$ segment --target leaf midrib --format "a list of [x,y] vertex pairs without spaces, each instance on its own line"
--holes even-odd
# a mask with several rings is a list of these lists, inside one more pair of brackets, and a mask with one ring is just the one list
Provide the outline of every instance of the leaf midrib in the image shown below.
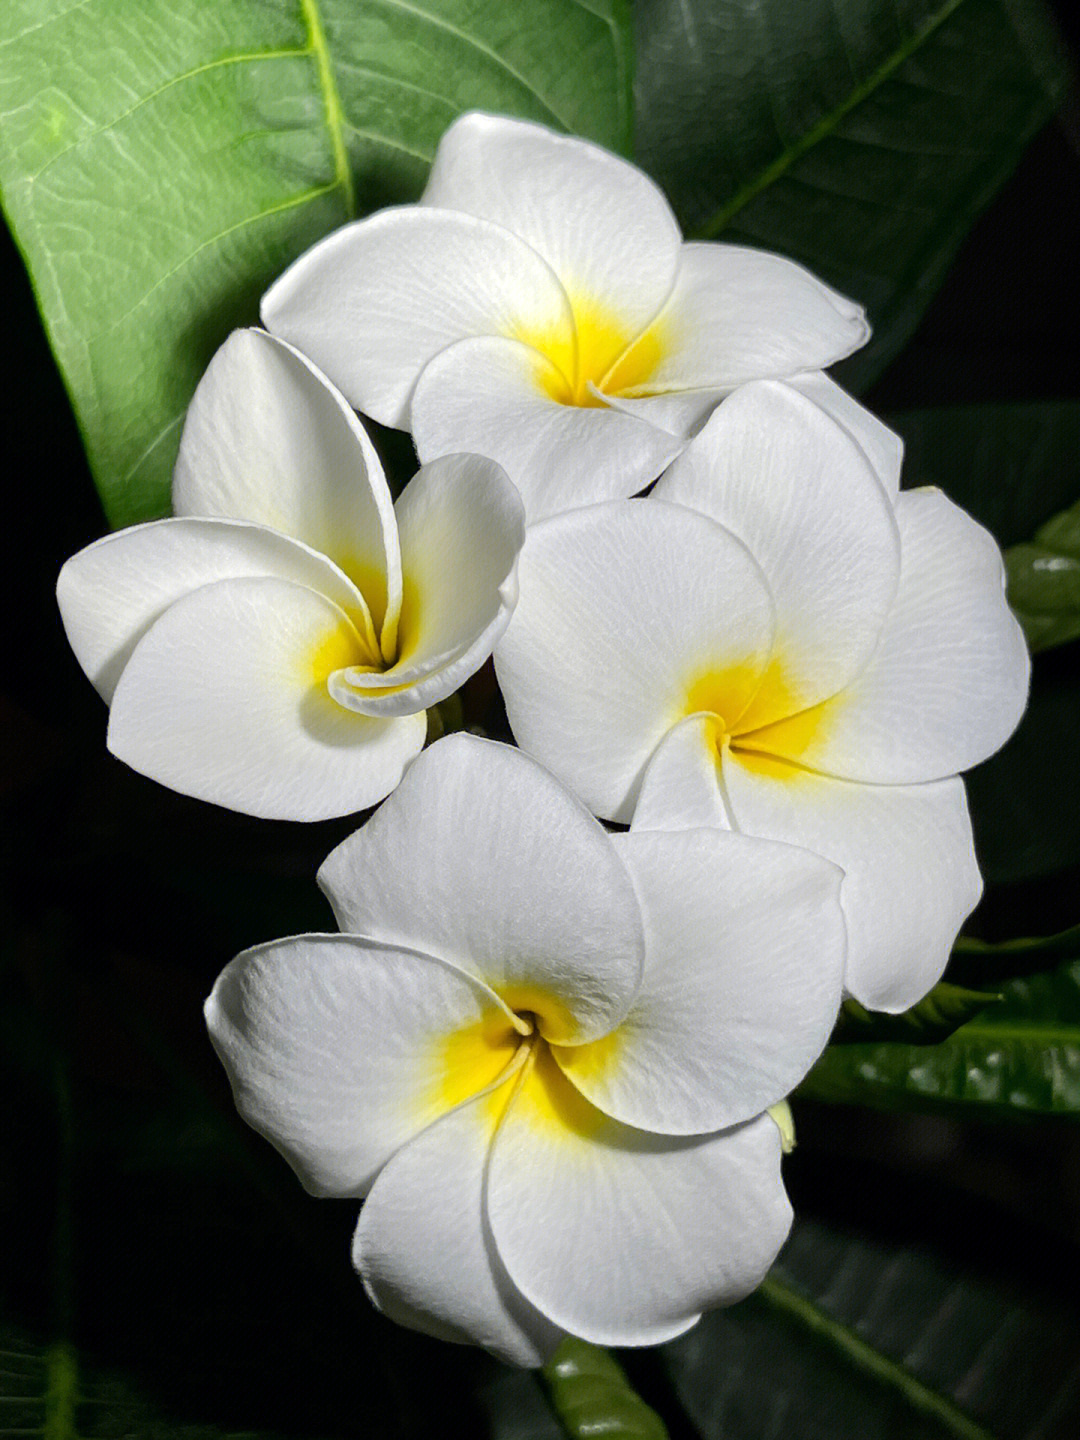
[[344,137],[345,115],[333,69],[318,0],[301,0],[301,12],[307,29],[308,45],[316,63],[318,81],[323,96],[326,125],[330,136],[335,172],[335,183],[341,187],[347,217],[352,220],[357,214],[355,188]]
[[786,1282],[773,1275],[762,1281],[758,1293],[766,1302],[800,1323],[842,1355],[849,1362],[878,1381],[898,1391],[915,1410],[939,1420],[958,1440],[997,1440],[996,1436],[974,1421],[953,1402],[915,1377],[900,1363],[884,1355],[848,1327],[828,1315],[817,1305]]
[[928,18],[875,70],[863,81],[855,85],[844,100],[815,124],[760,172],[758,176],[744,184],[728,202],[710,219],[695,229],[693,238],[712,239],[760,193],[779,178],[800,158],[829,135],[847,114],[877,90],[893,72],[923,45],[944,22],[963,4],[965,0],[947,0],[935,14]]

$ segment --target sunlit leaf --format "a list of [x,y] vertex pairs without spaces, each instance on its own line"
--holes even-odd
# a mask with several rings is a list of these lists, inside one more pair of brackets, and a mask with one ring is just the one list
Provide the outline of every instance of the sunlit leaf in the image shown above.
[[6,213],[30,271],[51,342],[72,399],[107,515],[116,526],[163,513],[186,403],[212,352],[234,325],[255,321],[259,294],[285,264],[328,230],[371,208],[417,197],[439,136],[456,115],[469,107],[521,115],[625,149],[630,131],[628,35],[622,0],[531,0],[527,7],[498,0],[372,0],[302,0],[290,5],[248,0],[7,0],[0,9],[0,188]]

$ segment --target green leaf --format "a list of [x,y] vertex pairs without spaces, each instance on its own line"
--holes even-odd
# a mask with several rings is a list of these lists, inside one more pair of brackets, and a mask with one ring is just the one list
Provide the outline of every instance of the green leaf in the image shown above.
[[965,989],[951,983],[939,982],[923,999],[903,1013],[892,1015],[867,1010],[855,1000],[845,1000],[837,1024],[830,1039],[830,1045],[881,1042],[906,1043],[910,1045],[936,1045],[1001,997],[992,993]]
[[629,36],[624,0],[531,0],[527,7],[496,0],[301,0],[287,6],[248,0],[6,0],[0,12],[0,189],[8,219],[30,271],[51,343],[72,400],[108,517],[117,526],[164,514],[183,415],[194,387],[214,350],[234,325],[255,321],[260,292],[288,262],[331,228],[368,209],[417,197],[439,136],[458,113],[474,107],[526,116],[625,149],[630,131]]
[[665,186],[689,232],[782,251],[867,305],[875,333],[873,342],[837,372],[849,388],[863,389],[878,375],[911,334],[972,222],[1011,172],[1029,139],[1050,114],[1064,90],[1065,64],[1040,0],[639,0],[636,12],[639,161]]
[[974,937],[960,936],[955,943],[949,965],[949,977],[973,983],[991,984],[1056,968],[1064,962],[1080,957],[1080,924],[1052,935],[1039,937],[1020,937],[1001,942],[987,942]]
[[1011,547],[1006,555],[1009,601],[1023,627],[1032,652],[1046,649],[1080,637],[1080,501],[1041,526],[1032,542]]
[[1073,1318],[1041,1309],[980,1278],[943,1264],[935,1254],[882,1244],[800,1221],[775,1268],[755,1296],[729,1310],[714,1312],[663,1352],[679,1398],[701,1435],[747,1440],[784,1436],[803,1440],[1009,1440],[1063,1440],[1077,1433],[1080,1411],[1075,1384],[1075,1358],[1080,1337]]
[[958,1110],[990,1118],[1026,1114],[1080,1115],[1080,960],[1053,971],[1016,979],[1001,987],[1003,998],[935,1046],[881,1043],[837,1046],[828,1048],[797,1092],[804,1097],[891,1110]]
[[1080,483],[1080,401],[929,408],[890,416],[889,422],[905,440],[904,488],[936,485],[987,527],[1003,547],[1031,540],[1032,534],[1058,511],[1075,500]]
[[567,1337],[543,1370],[553,1406],[571,1440],[585,1440],[597,1436],[609,1437],[613,1440],[667,1440],[668,1433],[661,1419],[632,1389],[623,1370],[608,1351],[575,1338]]

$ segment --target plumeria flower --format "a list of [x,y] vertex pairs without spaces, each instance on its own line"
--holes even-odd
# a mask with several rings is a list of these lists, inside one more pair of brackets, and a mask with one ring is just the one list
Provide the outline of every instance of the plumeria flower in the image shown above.
[[786,258],[731,244],[686,243],[662,191],[637,167],[593,144],[523,121],[472,112],[458,119],[442,137],[421,203],[386,210],[337,230],[306,253],[276,282],[262,301],[263,322],[316,360],[355,406],[384,424],[411,429],[421,460],[470,449],[497,459],[523,494],[530,519],[640,490],[657,476],[719,399],[743,382],[819,370],[862,346],[870,334],[862,310]]
[[796,1084],[824,1045],[839,1003],[844,945],[838,869],[804,850],[710,830],[611,836],[550,774],[512,747],[457,734],[431,746],[369,822],[334,851],[319,872],[343,934],[302,936],[249,949],[226,966],[206,1005],[207,1024],[243,1117],[277,1147],[314,1195],[366,1197],[353,1243],[353,1260],[374,1303],[393,1320],[448,1340],[477,1343],[521,1366],[543,1363],[566,1331],[602,1344],[654,1344],[687,1330],[705,1308],[740,1298],[760,1281],[786,1236],[791,1216],[780,1173],[781,1133],[764,1110]]
[[1005,603],[1001,555],[989,534],[937,490],[898,491],[899,441],[851,401],[830,411],[783,383],[760,381],[727,398],[646,500],[610,502],[547,520],[531,530],[519,567],[523,601],[496,651],[496,667],[515,737],[603,817],[647,828],[714,824],[807,846],[844,867],[843,902],[849,928],[848,991],[867,1006],[897,1011],[919,999],[941,974],[957,930],[979,897],[981,885],[960,773],[1004,743],[1024,709],[1030,664],[1021,632]]
[[131,767],[183,793],[259,816],[309,821],[354,812],[382,800],[426,741],[426,708],[449,695],[488,658],[516,600],[516,561],[525,534],[521,499],[497,464],[475,455],[449,456],[422,468],[393,505],[377,454],[346,401],[304,358],[263,331],[238,331],[217,352],[190,405],[173,479],[174,518],[137,526],[102,538],[66,562],[58,581],[58,598],[67,634],[78,661],[110,706],[108,746]]

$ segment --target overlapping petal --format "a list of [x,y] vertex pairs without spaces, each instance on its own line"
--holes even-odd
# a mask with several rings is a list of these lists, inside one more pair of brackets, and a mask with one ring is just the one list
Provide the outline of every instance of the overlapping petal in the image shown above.
[[625,1014],[640,981],[644,943],[640,911],[630,878],[603,828],[552,777],[512,748],[465,735],[447,736],[411,766],[399,787],[368,823],[334,850],[318,874],[342,929],[435,953],[490,984],[516,1010],[535,1013],[544,1034],[553,1040],[577,1042],[609,1032]]
[[653,498],[687,506],[711,517],[743,541],[766,575],[776,609],[776,667],[739,727],[754,726],[791,714],[832,695],[860,671],[872,653],[895,596],[900,568],[900,544],[892,505],[862,449],[824,409],[782,383],[766,382],[745,386],[725,401],[658,483]]
[[310,1192],[321,1195],[361,1196],[397,1149],[463,1100],[486,1089],[513,1058],[518,1035],[499,999],[474,979],[429,956],[349,936],[309,935],[258,946],[237,956],[220,975],[204,1008],[212,1041],[228,1073],[239,1113],[286,1157]]
[[564,382],[555,365],[535,348],[509,338],[477,338],[450,345],[427,365],[417,384],[412,403],[412,424],[417,453],[426,460],[454,449],[474,450],[499,462],[522,493],[530,522],[585,504],[633,494],[652,482],[682,447],[679,439],[648,422],[598,401],[595,407],[558,403],[551,397]]
[[479,1344],[510,1364],[535,1367],[545,1362],[565,1334],[524,1298],[509,1279],[492,1240],[484,1211],[483,1194],[487,1156],[512,1079],[482,1098],[467,1101],[400,1149],[381,1171],[363,1207],[353,1243],[353,1259],[371,1299],[392,1320],[444,1340]]
[[903,556],[899,588],[873,657],[855,681],[817,712],[809,741],[806,726],[797,720],[771,725],[756,738],[756,747],[797,760],[810,768],[845,778],[887,784],[903,784],[946,777],[980,762],[1000,747],[1016,727],[1026,703],[1030,664],[1023,635],[1005,600],[1002,557],[990,534],[937,490],[902,492],[895,503]]
[[173,509],[179,516],[211,516],[255,521],[297,539],[325,555],[358,581],[379,629],[387,615],[392,628],[400,602],[401,566],[391,497],[377,454],[362,426],[341,394],[295,350],[262,330],[238,330],[218,349],[197,389],[187,412],[173,483]]
[[[637,829],[612,839],[633,879],[645,921],[647,959],[641,986],[628,1015],[614,1034],[589,1046],[556,1049],[555,1060],[577,1089],[604,1112],[629,1125],[664,1134],[701,1134],[751,1119],[795,1087],[827,1043],[840,1003],[845,957],[845,928],[839,902],[842,871],[816,853],[715,829],[652,833]],[[813,963],[807,963],[807,939],[812,936]]]
[[982,889],[962,780],[958,777],[911,786],[865,785],[822,777],[773,760],[765,761],[734,752],[724,761],[724,783],[737,829],[803,846],[838,863],[846,873],[840,895],[848,926],[847,990],[860,1002],[875,1010],[900,1011],[917,1002],[942,975],[957,932],[979,898]]
[[682,241],[680,229],[662,192],[638,167],[583,139],[562,135],[534,123],[472,112],[455,121],[441,139],[421,204],[461,211],[500,224],[522,238],[552,266],[573,301],[587,300],[605,311],[634,334],[645,327],[661,307],[674,283]]
[[[501,226],[463,213],[419,206],[385,210],[333,232],[297,260],[265,294],[260,312],[268,329],[298,347],[328,374],[352,404],[384,424],[407,428],[412,390],[424,365],[448,345],[470,336],[544,334],[561,353],[573,352],[573,323],[569,300],[551,268],[525,241]],[[455,441],[452,451],[465,448]]]
[[520,497],[498,465],[478,455],[448,456],[421,468],[402,493],[395,508],[404,575],[403,602],[395,636],[396,662],[385,669],[344,670],[331,689],[338,702],[368,715],[408,715],[445,698],[484,662],[507,625],[517,597],[516,565],[525,536],[524,512]]
[[202,586],[226,579],[272,577],[317,591],[354,618],[368,655],[377,656],[377,644],[363,597],[349,579],[323,556],[284,535],[254,524],[195,518],[152,522],[104,536],[69,559],[59,573],[57,597],[66,633],[77,660],[106,701],[111,701],[118,679],[136,644],[155,620],[180,597]]
[[344,611],[324,595],[296,583],[274,578],[243,578],[204,585],[177,599],[148,629],[133,650],[114,692],[108,732],[109,749],[133,768],[182,793],[259,816],[311,820],[350,813],[376,803],[391,790],[426,738],[426,716],[422,713],[393,720],[374,719],[344,710],[331,699],[325,683],[332,670],[364,662],[365,643]]
[[756,379],[777,378],[827,367],[866,343],[870,332],[862,308],[831,289],[799,265],[779,255],[723,243],[687,243],[682,248],[678,273],[669,300],[640,344],[656,345],[658,356],[646,379],[625,392],[630,395],[709,387],[729,390]]
[[667,731],[687,714],[706,707],[695,695],[715,678],[734,717],[744,710],[769,662],[773,643],[773,604],[763,574],[742,543],[710,519],[679,506],[653,500],[612,502],[552,518],[530,529],[519,566],[520,598],[513,618],[496,651],[496,667],[513,732],[520,746],[547,765],[603,818],[629,821],[644,767]]
[[663,1137],[625,1126],[607,1118],[581,1098],[550,1057],[541,1057],[510,1103],[492,1147],[488,1166],[487,1207],[494,1242],[513,1282],[553,1323],[593,1343],[623,1345],[659,1343],[687,1330],[705,1308],[739,1300],[761,1281],[788,1232],[792,1214],[780,1179],[781,1136],[767,1115],[740,1127],[705,1137]]
[[785,383],[816,403],[842,426],[863,451],[884,488],[893,498],[898,493],[903,455],[903,443],[900,437],[823,372],[812,372],[787,378]]
[[715,717],[699,712],[680,721],[669,730],[651,756],[643,774],[633,815],[634,828],[640,830],[673,830],[705,828],[733,829],[721,779]]

